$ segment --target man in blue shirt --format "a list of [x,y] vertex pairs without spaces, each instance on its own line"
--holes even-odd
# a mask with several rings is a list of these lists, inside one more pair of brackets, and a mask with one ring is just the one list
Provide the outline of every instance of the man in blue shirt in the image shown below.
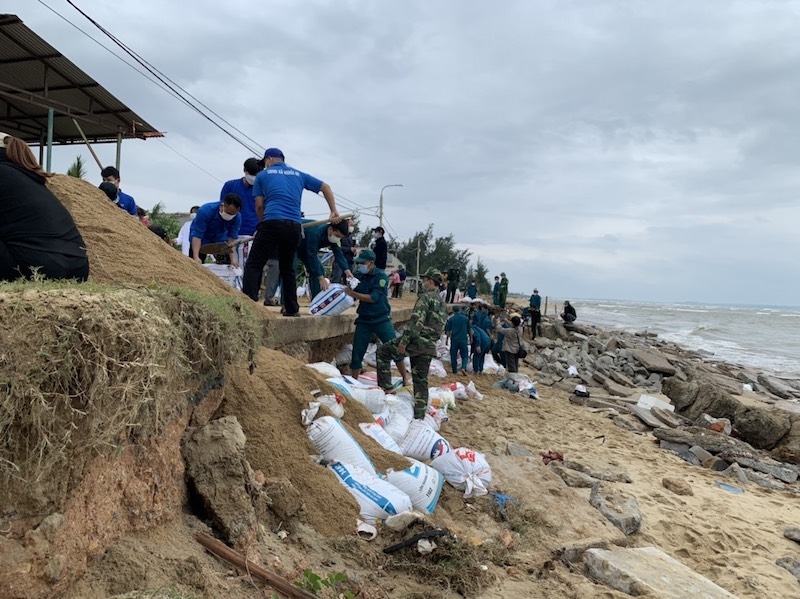
[[[345,293],[359,301],[350,367],[351,376],[357,378],[361,372],[363,364],[362,360],[374,333],[382,343],[386,343],[394,339],[396,335],[391,318],[391,310],[387,294],[388,278],[384,271],[376,267],[376,254],[371,250],[364,248],[354,260],[356,267],[359,284],[355,289],[346,288]],[[398,360],[396,364],[405,383],[409,378],[403,360]]]
[[[126,211],[130,214],[138,217],[137,206],[133,197],[123,192],[120,188],[121,181],[119,171],[114,167],[108,166],[101,170],[101,176],[104,182],[110,182],[117,188],[117,195],[116,199],[112,199],[120,208]],[[109,196],[108,191],[103,188]]]
[[[220,202],[228,193],[235,193],[241,198],[242,206],[240,213],[242,221],[238,237],[248,237],[253,236],[260,221],[256,213],[253,192],[253,188],[256,176],[263,167],[262,163],[255,158],[250,157],[246,160],[243,167],[244,173],[242,177],[225,182],[220,192]],[[240,263],[244,262],[243,250],[244,245],[238,245],[237,250],[237,258]]]
[[286,164],[284,154],[278,148],[268,148],[264,155],[264,168],[256,177],[253,190],[256,212],[260,222],[244,271],[243,292],[257,302],[263,269],[267,261],[277,250],[284,300],[284,316],[299,316],[299,305],[297,299],[297,285],[295,275],[295,255],[301,239],[301,204],[303,190],[322,193],[330,210],[330,221],[335,224],[341,221],[331,187],[327,184]]
[[499,305],[500,284],[500,280],[498,276],[494,276],[493,295],[493,305]]
[[482,374],[484,370],[485,355],[490,351],[492,345],[491,338],[483,328],[473,327],[472,352],[473,373],[478,374]]
[[347,279],[353,278],[353,274],[350,270],[340,244],[342,238],[348,234],[349,230],[347,221],[341,221],[336,224],[325,224],[306,228],[298,249],[298,257],[306,268],[308,274],[311,297],[315,297],[323,290],[327,290],[329,285],[324,275],[324,268],[318,254],[320,250],[327,249],[332,250],[334,259],[345,275]]
[[[191,225],[190,232],[190,255],[199,265],[204,262],[206,255],[200,253],[200,247],[205,244],[226,242],[231,243],[236,241],[241,225],[241,217],[240,213],[242,202],[238,195],[232,193],[225,196],[221,202],[210,202],[200,207]],[[230,263],[234,266],[240,266],[235,252],[230,255]]]
[[461,374],[467,374],[466,369],[469,356],[469,350],[472,340],[472,331],[468,317],[462,313],[459,306],[452,307],[453,314],[446,322],[444,330],[450,342],[450,350],[451,366],[453,374],[458,374],[458,358],[460,353],[461,363]]

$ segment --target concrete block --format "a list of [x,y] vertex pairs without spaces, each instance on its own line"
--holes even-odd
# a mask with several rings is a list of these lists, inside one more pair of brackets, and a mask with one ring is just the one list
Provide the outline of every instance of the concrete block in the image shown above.
[[636,596],[650,593],[660,599],[737,599],[734,595],[654,547],[619,549],[611,551],[600,549],[588,549],[584,554],[583,560],[592,576],[619,591]]
[[637,405],[631,405],[630,408],[632,412],[646,424],[654,428],[658,428],[666,426],[664,423],[651,413],[650,409],[641,407]]

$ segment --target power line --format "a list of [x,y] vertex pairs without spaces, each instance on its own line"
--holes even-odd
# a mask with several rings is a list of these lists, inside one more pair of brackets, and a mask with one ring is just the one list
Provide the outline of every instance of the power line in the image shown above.
[[179,156],[200,170],[208,175],[215,180],[220,183],[225,183],[222,180],[208,171],[168,144],[160,138],[155,138],[162,144]]

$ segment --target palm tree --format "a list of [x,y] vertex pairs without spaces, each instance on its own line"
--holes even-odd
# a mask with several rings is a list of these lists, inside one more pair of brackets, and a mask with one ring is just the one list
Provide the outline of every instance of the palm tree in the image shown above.
[[86,167],[85,163],[82,158],[82,155],[78,155],[75,160],[72,164],[68,169],[66,175],[74,177],[80,179],[84,179],[86,175]]

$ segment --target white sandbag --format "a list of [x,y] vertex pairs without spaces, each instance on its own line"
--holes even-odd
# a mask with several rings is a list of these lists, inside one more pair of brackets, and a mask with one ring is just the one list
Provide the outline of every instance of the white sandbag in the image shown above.
[[363,358],[363,363],[374,368],[377,367],[377,357],[376,359],[377,345],[375,344],[369,344]]
[[431,467],[442,473],[446,481],[457,489],[465,491],[464,498],[470,498],[488,494],[488,486],[492,478],[491,469],[483,454],[461,447],[446,453],[436,458],[430,463]]
[[431,361],[429,368],[429,375],[438,377],[443,378],[447,376],[447,373],[443,364],[439,359],[434,358]]
[[375,469],[367,455],[356,441],[344,427],[340,421],[330,416],[326,416],[315,419],[307,428],[307,435],[316,449],[327,461],[342,461],[359,467],[374,474]]
[[239,290],[241,290],[243,272],[242,269],[229,264],[224,264],[208,263],[203,266],[219,278],[229,285]]
[[338,368],[334,365],[330,363],[324,362],[318,362],[314,363],[306,364],[306,366],[319,372],[323,375],[327,377],[341,377],[341,373]]
[[429,405],[423,421],[434,430],[438,432],[441,428],[441,426],[449,421],[449,417],[446,410],[443,408],[437,408]]
[[443,335],[436,343],[436,354],[438,358],[448,361],[450,357],[450,345],[447,337]]
[[429,388],[429,396],[428,405],[434,407],[447,409],[456,407],[455,396],[451,390],[443,387],[438,387],[434,388]]
[[413,459],[412,466],[402,471],[388,470],[386,476],[387,480],[409,496],[413,507],[428,514],[433,512],[439,499],[444,480],[443,475],[429,466]]
[[337,394],[333,395],[316,396],[315,400],[326,407],[335,417],[341,419],[344,415],[344,409],[343,404],[345,400],[341,395]]
[[374,422],[383,428],[387,427],[390,424],[392,415],[390,410],[388,407],[384,407],[384,409],[381,413],[373,414]]
[[484,359],[484,373],[491,374],[499,374],[502,367],[497,364],[494,359],[491,353],[487,352]]
[[577,377],[578,375],[578,370],[576,366],[571,364],[568,368],[568,376],[571,377]]
[[313,316],[334,316],[340,314],[355,304],[355,300],[345,293],[345,286],[335,283],[330,285],[327,290],[322,291],[313,298],[309,308],[309,313]]
[[470,381],[468,385],[466,386],[466,390],[468,398],[478,400],[483,400],[483,395],[477,389],[473,381]]
[[350,398],[354,399],[363,405],[374,414],[381,413],[385,408],[385,402],[386,394],[380,387],[368,386],[349,376],[327,378],[327,382]]
[[338,366],[342,366],[349,365],[352,359],[352,352],[353,348],[352,344],[348,344],[344,345],[334,359],[334,363]]
[[375,422],[371,423],[360,423],[359,426],[366,435],[372,438],[386,450],[402,455],[402,451],[400,447],[384,429],[379,423]]
[[408,394],[399,393],[394,395],[387,395],[386,400],[386,405],[390,412],[390,417],[389,421],[384,427],[385,431],[391,436],[394,441],[398,443],[404,438],[413,419],[414,407],[413,397]]
[[377,519],[383,519],[412,509],[412,503],[408,495],[386,480],[381,479],[373,473],[353,465],[335,461],[326,466],[335,474],[340,482],[353,496],[357,501],[360,507],[360,517],[369,524],[375,524]]
[[460,382],[450,382],[439,386],[444,389],[448,389],[452,391],[455,399],[463,400],[467,399],[467,394],[465,386]]
[[440,435],[421,420],[413,420],[411,423],[405,436],[399,443],[404,455],[422,461],[427,461],[440,456],[448,452],[452,449],[449,443]]

